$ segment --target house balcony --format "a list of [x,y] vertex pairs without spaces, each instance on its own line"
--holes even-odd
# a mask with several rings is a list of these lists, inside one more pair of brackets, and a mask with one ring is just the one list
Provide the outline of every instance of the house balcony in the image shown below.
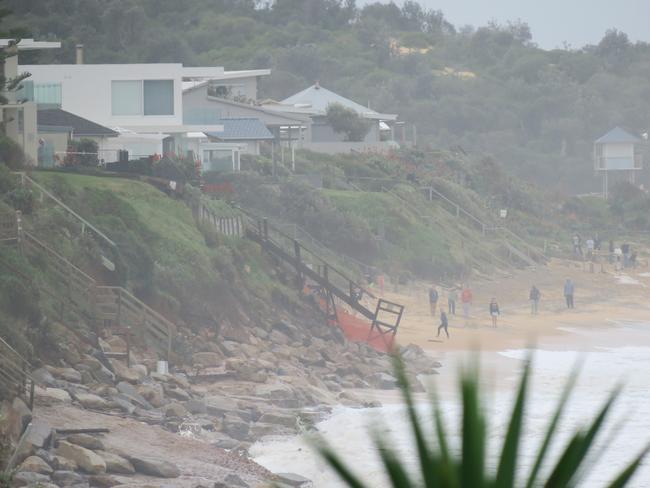
[[596,156],[594,160],[594,169],[597,171],[612,171],[623,170],[634,171],[643,169],[643,154],[635,154],[634,156],[622,157],[618,157]]

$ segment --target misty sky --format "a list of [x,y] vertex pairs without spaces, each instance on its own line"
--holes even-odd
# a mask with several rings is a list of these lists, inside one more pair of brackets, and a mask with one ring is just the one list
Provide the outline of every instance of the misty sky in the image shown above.
[[[547,48],[562,47],[564,40],[573,48],[579,48],[586,44],[595,44],[602,38],[606,30],[614,27],[627,33],[631,40],[650,41],[650,0],[419,0],[421,4],[434,9],[443,11],[448,20],[457,26],[468,24],[478,26],[485,25],[491,18],[501,23],[510,20],[521,19],[530,25],[534,40],[540,47]],[[358,0],[357,5],[370,4],[372,0]],[[403,0],[394,2],[401,6]]]

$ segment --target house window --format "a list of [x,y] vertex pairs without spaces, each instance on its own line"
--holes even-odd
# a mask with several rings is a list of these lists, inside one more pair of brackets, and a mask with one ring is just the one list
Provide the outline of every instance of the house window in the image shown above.
[[111,99],[112,103],[112,115],[142,115],[142,81],[136,80],[130,80],[128,81],[112,81]]
[[173,115],[174,111],[174,103],[173,80],[144,80],[143,84],[144,92],[144,115]]
[[203,156],[202,161],[203,171],[233,172],[234,168],[233,149],[207,149],[203,151]]
[[173,80],[117,80],[111,82],[111,98],[112,114],[121,116],[142,115],[148,116],[165,115],[174,115],[174,85]]

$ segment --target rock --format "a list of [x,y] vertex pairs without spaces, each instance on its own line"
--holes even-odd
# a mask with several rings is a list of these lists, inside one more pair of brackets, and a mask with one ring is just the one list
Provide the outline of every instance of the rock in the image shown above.
[[205,400],[207,412],[212,415],[221,415],[238,409],[238,405],[236,401],[228,397],[224,396],[214,395],[215,396],[206,397]]
[[49,475],[54,471],[44,460],[39,457],[35,456],[29,456],[20,466],[18,471],[40,473],[38,474]]
[[153,407],[158,408],[164,405],[165,401],[164,392],[163,386],[158,383],[152,383],[139,386],[137,390]]
[[268,424],[260,422],[257,422],[250,427],[250,437],[256,440],[260,439],[267,436],[288,436],[296,433],[296,428],[289,428],[281,425],[273,424]]
[[384,389],[395,389],[397,386],[397,381],[394,377],[389,374],[382,372],[377,373],[369,377],[369,381],[375,388]]
[[108,473],[121,474],[125,474],[127,475],[135,473],[135,469],[130,461],[116,454],[111,453],[106,451],[97,451],[96,453],[103,459],[106,465],[106,470]]
[[58,388],[48,387],[42,388],[37,386],[35,389],[35,398],[37,403],[43,405],[50,405],[64,403],[71,403],[72,400],[70,396],[67,391]]
[[189,413],[197,415],[203,414],[207,414],[207,407],[205,402],[201,400],[188,400],[183,404]]
[[297,340],[300,336],[300,330],[294,325],[284,321],[280,321],[272,325],[272,330],[277,330],[294,340]]
[[128,398],[122,395],[119,395],[112,398],[111,401],[112,405],[122,410],[131,416],[135,412],[136,408],[130,401]]
[[58,471],[76,471],[78,468],[77,464],[73,460],[60,456],[53,455],[51,458],[51,464],[54,469]]
[[192,355],[192,364],[196,367],[201,367],[205,368],[210,367],[218,367],[222,365],[223,361],[223,356],[217,353],[213,352],[199,352]]
[[273,383],[271,384],[263,384],[256,386],[254,395],[259,397],[267,399],[273,404],[285,408],[297,408],[300,403],[293,387],[289,385],[281,383]]
[[76,472],[70,471],[55,471],[52,475],[52,480],[58,485],[62,487],[68,487],[84,483],[85,481],[84,477]]
[[272,330],[269,336],[269,339],[272,343],[280,345],[287,345],[291,342],[290,341],[289,337],[283,333],[277,330]]
[[268,412],[263,414],[258,420],[258,422],[270,424],[275,424],[280,425],[291,428],[296,428],[297,420],[296,416],[277,413]]
[[38,486],[50,482],[50,477],[46,475],[28,471],[23,471],[15,474],[13,478],[11,486],[13,487],[34,486]]
[[211,444],[214,446],[222,449],[231,450],[236,448],[240,445],[240,441],[235,440],[223,433],[220,432],[216,434],[220,437]]
[[163,412],[156,410],[145,410],[140,408],[136,408],[132,415],[134,415],[144,422],[153,425],[157,425],[162,423],[164,419],[164,415]]
[[100,362],[101,368],[91,371],[92,376],[99,382],[102,383],[112,385],[115,383],[115,374],[109,370],[104,366]]
[[181,403],[174,402],[164,407],[165,417],[171,417],[184,418],[190,415],[185,407]]
[[117,390],[124,395],[133,403],[142,408],[149,410],[154,407],[138,392],[134,386],[126,382],[122,381],[117,384]]
[[52,433],[52,427],[46,422],[39,419],[34,419],[29,426],[24,435],[24,440],[17,453],[17,462],[21,462],[33,454],[39,449],[45,447]]
[[275,475],[279,482],[292,487],[305,488],[312,487],[313,485],[312,481],[302,476],[292,473],[276,473]]
[[74,393],[75,398],[84,408],[95,409],[107,409],[108,405],[107,401],[100,397],[94,394],[90,393]]
[[119,485],[123,483],[112,476],[106,475],[94,475],[89,477],[90,486],[100,488],[111,488]]
[[223,482],[216,482],[213,486],[213,488],[248,488],[251,486],[243,480],[241,478],[239,475],[232,473],[226,476]]
[[80,372],[72,368],[58,368],[50,366],[46,366],[46,368],[55,378],[66,381],[72,383],[81,383],[82,378]]
[[141,373],[141,371],[136,369],[127,367],[122,361],[116,360],[111,360],[111,365],[115,373],[116,378],[121,381],[125,381],[133,384],[137,383],[145,377]]
[[231,437],[238,440],[246,440],[250,429],[248,422],[243,421],[240,417],[228,414],[224,417],[222,427],[223,432],[224,432]]
[[59,383],[49,371],[45,368],[38,368],[31,373],[34,380],[37,385],[42,385],[54,388],[59,386]]
[[92,451],[83,447],[64,441],[60,441],[56,450],[56,454],[75,461],[80,469],[90,474],[100,474],[106,472],[106,464],[102,457],[101,457]]
[[97,437],[87,434],[79,433],[70,435],[65,439],[69,442],[91,450],[103,450],[104,448],[103,443]]
[[191,397],[186,391],[181,388],[177,387],[166,387],[164,390],[166,395],[171,398],[180,401],[187,401],[191,399]]
[[165,478],[178,478],[180,475],[180,469],[175,465],[166,461],[154,458],[149,458],[130,456],[129,459],[137,472],[150,476]]

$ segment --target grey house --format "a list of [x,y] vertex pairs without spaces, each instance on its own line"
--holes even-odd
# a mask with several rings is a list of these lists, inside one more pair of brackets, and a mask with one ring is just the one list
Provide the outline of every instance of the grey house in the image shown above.
[[[264,109],[287,116],[308,116],[311,120],[311,130],[307,132],[301,143],[301,147],[319,152],[332,153],[338,153],[355,151],[368,152],[384,152],[398,146],[393,140],[393,127],[399,115],[380,113],[324,88],[317,83],[279,102],[268,101],[262,105]],[[335,132],[326,117],[328,106],[338,104],[357,113],[361,117],[369,122],[370,128],[363,141],[354,142],[346,141],[344,134]]]

